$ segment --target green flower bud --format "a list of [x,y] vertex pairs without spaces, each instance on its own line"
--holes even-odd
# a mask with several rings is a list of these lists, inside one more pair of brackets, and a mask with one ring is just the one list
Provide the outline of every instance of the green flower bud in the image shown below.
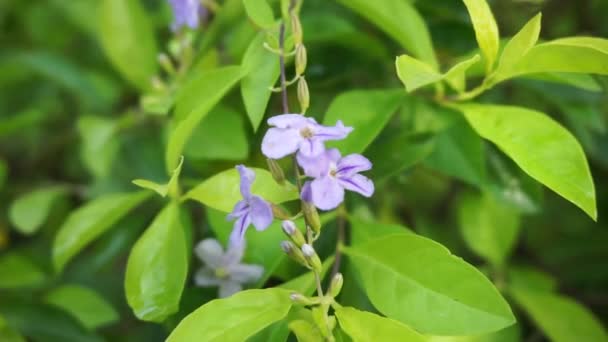
[[338,296],[342,288],[343,284],[343,275],[340,273],[336,273],[338,274],[335,274],[331,281],[330,286],[328,292],[330,296],[334,297],[334,298]]
[[319,301],[318,297],[310,298],[298,293],[294,292],[292,293],[291,293],[289,297],[294,303],[308,306],[317,304],[320,302]]
[[309,92],[308,88],[307,83],[304,77],[300,77],[298,81],[297,88],[297,96],[301,107],[301,111],[303,115],[304,114],[308,108],[310,103]]
[[296,73],[297,75],[301,75],[305,72],[307,65],[307,51],[304,45],[303,44],[299,44],[296,48],[295,61]]
[[309,264],[307,260],[300,249],[294,245],[291,241],[282,241],[281,243],[281,247],[284,252],[293,260],[298,263],[306,267],[308,267],[308,263]]
[[288,213],[280,207],[274,204],[271,204],[271,206],[274,218],[281,220],[286,220],[290,218],[291,217],[289,213]]
[[320,259],[316,252],[312,246],[308,244],[303,244],[301,248],[301,250],[306,260],[313,270],[321,272],[322,264]]
[[305,238],[301,231],[297,228],[293,221],[290,220],[286,220],[282,222],[282,228],[284,232],[291,240],[296,246],[301,247],[302,245],[306,243]]
[[291,16],[291,27],[295,45],[298,45],[302,43],[303,39],[303,32],[300,20],[296,13],[292,13]]
[[161,52],[158,56],[158,61],[161,66],[166,73],[170,75],[174,75],[176,72],[176,70],[171,60],[166,54],[162,53]]
[[267,161],[268,168],[273,178],[278,184],[283,185],[284,185],[285,181],[285,177],[284,172],[282,168],[278,163],[276,160],[268,158]]
[[307,201],[302,201],[302,206],[304,215],[307,223],[316,235],[320,234],[321,227],[321,223],[319,215],[317,210],[315,206],[311,203],[305,202]]

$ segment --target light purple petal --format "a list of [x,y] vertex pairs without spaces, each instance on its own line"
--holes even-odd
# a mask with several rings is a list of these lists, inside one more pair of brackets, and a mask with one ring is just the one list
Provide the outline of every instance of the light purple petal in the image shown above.
[[339,182],[345,189],[359,193],[366,197],[371,197],[374,192],[374,185],[372,181],[368,178],[362,175],[358,174],[338,178]]
[[230,235],[230,244],[229,248],[236,248],[244,243],[244,236],[246,231],[248,227],[251,223],[251,218],[248,212],[246,214],[237,219],[233,225],[233,229]]
[[238,218],[244,215],[249,209],[248,205],[246,200],[241,200],[235,205],[232,212],[227,215],[227,220],[233,220]]
[[333,140],[340,140],[346,138],[350,132],[354,129],[351,127],[345,127],[340,119],[334,127],[324,126],[320,126],[315,129],[315,133],[314,138],[318,139],[322,141]]
[[322,140],[312,137],[314,138],[302,139],[299,144],[299,151],[303,156],[308,157],[316,157],[324,153],[325,149],[324,145]]
[[340,176],[346,176],[355,174],[364,171],[370,170],[372,167],[372,163],[365,157],[359,154],[352,154],[346,156],[338,161],[337,166],[337,174]]
[[216,277],[214,269],[207,267],[203,267],[205,268],[201,268],[195,273],[194,278],[195,285],[202,287],[209,287],[221,285],[222,281]]
[[256,230],[261,231],[266,229],[272,223],[273,219],[273,213],[270,204],[258,196],[252,196],[250,200],[250,212],[251,220]]
[[219,288],[219,297],[221,298],[225,298],[230,296],[242,290],[242,286],[237,282],[233,281],[223,281]]
[[271,126],[279,128],[295,128],[297,129],[310,124],[316,124],[316,121],[312,118],[306,117],[300,114],[284,114],[275,116],[268,119],[267,123]]
[[173,10],[174,20],[171,26],[172,30],[177,31],[183,26],[187,26],[193,29],[197,28],[199,24],[199,15],[204,12],[200,10],[205,9],[202,6],[200,0],[168,0]]
[[312,196],[311,187],[311,183],[312,182],[309,181],[305,182],[302,188],[300,198],[304,201],[309,202],[307,203],[312,203]]
[[224,250],[220,244],[216,239],[208,238],[198,243],[195,248],[195,253],[204,263],[210,267],[215,268],[221,267],[222,263],[222,259],[224,254]]
[[319,178],[311,182],[310,189],[312,196],[312,203],[318,208],[322,210],[330,210],[336,208],[344,199],[344,190],[337,180],[331,177],[325,177]]
[[235,245],[231,244],[228,247],[226,252],[223,257],[222,262],[222,267],[228,268],[241,262],[245,250],[246,244],[246,240],[242,240],[239,244]]
[[308,157],[304,156],[300,151],[297,155],[297,161],[300,167],[304,170],[304,174],[307,176],[317,178],[328,174],[329,170],[329,164],[328,160],[324,154],[314,157]]
[[248,168],[243,165],[237,165],[236,167],[239,173],[240,177],[240,191],[243,198],[247,200],[251,197],[251,186],[255,179],[255,174],[252,170]]
[[296,152],[300,144],[303,139],[298,130],[296,129],[270,128],[265,135],[262,142],[262,152],[266,157],[274,159],[279,159]]
[[246,283],[250,283],[258,281],[262,276],[264,272],[264,268],[262,266],[250,264],[239,264],[231,267],[228,270],[230,274],[230,279],[242,284]]

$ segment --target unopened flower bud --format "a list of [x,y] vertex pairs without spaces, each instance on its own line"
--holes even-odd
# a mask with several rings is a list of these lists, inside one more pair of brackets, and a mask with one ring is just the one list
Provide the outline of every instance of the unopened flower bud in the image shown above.
[[317,304],[319,301],[318,299],[310,298],[298,293],[292,292],[289,297],[292,301],[297,304],[306,305],[308,306]]
[[292,259],[298,263],[304,266],[308,266],[308,262],[304,255],[303,256],[303,252],[290,241],[282,241],[281,243],[281,247],[284,252]]
[[300,77],[298,81],[297,88],[297,96],[301,107],[301,111],[303,115],[304,114],[308,108],[310,103],[310,98],[308,86],[306,81],[304,77]]
[[161,52],[158,56],[158,61],[161,66],[166,73],[170,75],[174,75],[176,72],[176,70],[171,60],[166,54],[162,53]]
[[302,205],[303,211],[307,224],[312,229],[314,233],[318,235],[321,229],[321,223],[319,215],[315,205],[306,201],[302,201]]
[[281,220],[285,220],[290,218],[291,217],[289,213],[288,213],[280,207],[274,204],[271,204],[272,211],[274,218]]
[[301,250],[305,258],[306,259],[313,270],[320,271],[322,267],[322,265],[319,257],[312,246],[308,244],[303,244],[301,248]]
[[286,220],[282,222],[282,228],[284,232],[291,240],[296,246],[301,246],[306,243],[304,236],[301,231],[297,228],[294,222],[290,220]]
[[294,40],[294,43],[297,45],[301,44],[303,40],[303,32],[300,20],[296,13],[292,13],[291,16],[291,22],[292,32]]
[[154,90],[158,91],[162,91],[166,90],[167,87],[165,83],[157,76],[153,76],[151,79],[151,84]]
[[336,298],[339,294],[342,288],[343,284],[343,275],[340,273],[336,273],[338,274],[335,274],[331,281],[330,286],[328,291],[331,296]]
[[305,72],[307,65],[307,51],[304,45],[300,44],[296,46],[295,63],[296,73],[297,75],[301,75]]
[[283,185],[285,182],[285,177],[284,172],[282,168],[278,163],[276,160],[268,158],[267,161],[268,168],[273,178],[278,184]]

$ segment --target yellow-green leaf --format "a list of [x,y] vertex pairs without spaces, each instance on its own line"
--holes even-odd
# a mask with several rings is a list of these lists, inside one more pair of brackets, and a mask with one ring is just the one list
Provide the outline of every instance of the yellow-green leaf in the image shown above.
[[68,189],[64,186],[58,185],[45,188],[40,188],[17,198],[11,205],[9,209],[9,218],[19,232],[29,235],[36,233],[44,223],[48,216],[56,199],[66,193]]
[[506,45],[501,55],[496,72],[498,78],[500,78],[500,74],[508,73],[510,68],[511,68],[524,56],[533,48],[538,40],[541,28],[541,21],[542,15],[540,12],[526,24]]
[[486,72],[488,75],[493,68],[499,49],[499,34],[498,27],[490,7],[486,1],[487,0],[463,0],[464,3],[469,13],[475,32],[476,39],[485,59],[486,67]]
[[89,329],[94,329],[115,322],[119,319],[119,315],[109,302],[92,289],[78,285],[63,285],[52,290],[44,296],[44,301],[47,303],[57,307],[69,313],[74,317],[85,327]]
[[403,323],[365,311],[361,311],[351,307],[340,307],[335,310],[340,326],[355,342],[395,341],[423,342],[427,340],[425,337]]

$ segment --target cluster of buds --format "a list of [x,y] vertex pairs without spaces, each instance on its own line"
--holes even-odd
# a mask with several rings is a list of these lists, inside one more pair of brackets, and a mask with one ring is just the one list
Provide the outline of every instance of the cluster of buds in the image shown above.
[[307,65],[307,51],[305,46],[303,43],[303,34],[300,19],[293,11],[291,14],[291,21],[292,33],[295,45],[295,73],[298,80],[297,89],[297,95],[300,105],[302,114],[305,114],[310,104],[310,97],[307,83],[304,76]]

